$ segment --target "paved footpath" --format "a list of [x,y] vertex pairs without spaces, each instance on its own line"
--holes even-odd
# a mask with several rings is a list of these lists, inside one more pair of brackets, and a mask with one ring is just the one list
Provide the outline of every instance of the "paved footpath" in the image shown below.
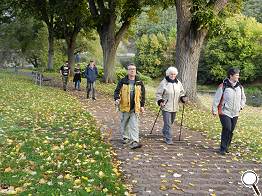
[[[230,154],[223,156],[217,153],[217,146],[215,146],[213,141],[208,139],[200,133],[183,128],[182,142],[175,142],[174,145],[166,145],[163,141],[161,133],[161,129],[163,125],[161,117],[159,119],[152,135],[149,134],[155,118],[156,114],[147,110],[145,114],[140,116],[140,135],[143,146],[141,149],[131,150],[128,146],[121,143],[119,131],[119,113],[115,111],[114,103],[111,96],[98,94],[97,101],[87,100],[84,92],[71,92],[71,94],[78,97],[89,112],[95,117],[105,133],[112,134],[109,139],[117,155],[117,158],[122,162],[121,167],[126,183],[132,185],[132,189],[131,193],[135,195],[153,195],[157,196],[164,195],[224,195],[228,196],[235,195],[254,195],[253,190],[244,186],[241,181],[241,172],[248,170],[254,170],[260,176],[262,176],[262,164],[240,160],[236,155]],[[178,127],[174,126],[174,141],[178,141]],[[257,185],[262,189],[262,179]]]
[[[262,176],[262,165],[254,162],[240,160],[235,154],[230,153],[223,157],[217,153],[217,147],[212,140],[208,139],[200,133],[183,128],[182,142],[175,142],[174,145],[166,145],[163,141],[161,131],[163,125],[161,115],[157,122],[153,134],[149,134],[155,118],[156,114],[147,109],[145,114],[140,116],[140,136],[143,147],[139,149],[131,150],[128,146],[121,143],[119,131],[119,113],[115,111],[114,103],[112,96],[104,95],[98,93],[96,101],[88,100],[84,91],[74,91],[71,87],[68,93],[74,96],[77,96],[84,106],[96,119],[103,132],[107,135],[110,135],[108,139],[116,153],[116,158],[122,162],[120,168],[124,175],[124,182],[130,185],[131,194],[136,195],[150,195],[154,196],[169,195],[195,195],[199,196],[204,195],[223,195],[227,196],[236,195],[238,196],[245,195],[249,196],[254,194],[253,190],[244,186],[241,182],[241,172],[248,170],[254,170],[260,176]],[[174,141],[178,141],[178,127],[174,125]],[[61,83],[53,82],[49,85],[61,88]],[[262,178],[257,185],[262,191]]]

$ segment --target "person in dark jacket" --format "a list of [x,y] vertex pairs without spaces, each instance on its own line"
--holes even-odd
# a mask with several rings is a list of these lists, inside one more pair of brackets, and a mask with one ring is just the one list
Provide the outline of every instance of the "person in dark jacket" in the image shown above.
[[239,76],[240,70],[237,68],[231,68],[228,72],[228,77],[219,86],[216,92],[214,99],[212,108],[212,112],[214,116],[219,115],[220,120],[222,125],[221,142],[220,147],[220,154],[225,156],[225,153],[228,153],[228,149],[230,145],[232,140],[233,134],[238,118],[240,111],[245,107],[246,97],[243,88],[239,81]]
[[74,71],[74,76],[73,81],[75,85],[75,90],[76,88],[79,92],[80,90],[81,76],[81,71],[80,64],[77,64],[77,65]]
[[60,69],[60,73],[62,78],[63,84],[63,90],[66,91],[68,79],[70,72],[70,67],[69,69],[68,61],[66,61],[64,65],[62,65]]
[[138,126],[139,122],[138,116],[140,112],[144,114],[145,96],[145,89],[143,83],[136,75],[136,65],[132,63],[128,65],[128,75],[123,78],[119,81],[117,86],[114,92],[115,105],[118,106],[121,114],[120,121],[121,121],[120,130],[122,138],[124,144],[130,143],[130,149],[140,148],[142,146],[139,142],[139,130]]
[[87,66],[85,72],[85,76],[87,80],[87,99],[89,99],[91,90],[92,92],[92,99],[95,100],[96,100],[95,93],[95,82],[97,78],[98,74],[98,70],[96,66],[95,67],[95,63],[92,59],[89,64]]

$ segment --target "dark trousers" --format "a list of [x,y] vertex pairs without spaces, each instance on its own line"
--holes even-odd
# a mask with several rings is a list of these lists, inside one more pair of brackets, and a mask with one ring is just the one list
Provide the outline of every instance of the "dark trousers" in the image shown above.
[[222,125],[221,142],[220,147],[220,151],[224,152],[227,151],[231,143],[233,135],[233,132],[235,128],[238,118],[239,117],[235,117],[231,118],[225,115],[220,115],[220,121]]
[[91,97],[90,96],[90,92],[92,91],[92,97],[94,100],[95,96],[95,82],[87,82],[87,98]]
[[80,90],[80,80],[76,80],[75,83],[75,89]]
[[68,76],[63,76],[63,87],[64,91],[66,91],[68,79]]

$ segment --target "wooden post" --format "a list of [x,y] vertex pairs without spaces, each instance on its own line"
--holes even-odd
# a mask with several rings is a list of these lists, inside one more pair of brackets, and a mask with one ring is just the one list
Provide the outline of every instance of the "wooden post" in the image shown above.
[[42,84],[42,74],[40,72],[40,80],[39,83],[41,87]]
[[37,86],[37,81],[38,73],[36,71],[35,76],[35,83]]

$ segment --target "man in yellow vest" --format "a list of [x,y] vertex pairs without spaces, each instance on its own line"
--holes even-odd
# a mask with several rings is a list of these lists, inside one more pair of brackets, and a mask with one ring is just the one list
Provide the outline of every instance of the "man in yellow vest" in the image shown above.
[[115,103],[118,106],[121,113],[121,123],[120,128],[122,139],[124,144],[130,143],[130,149],[140,148],[142,146],[139,142],[139,127],[138,129],[139,121],[138,116],[140,112],[144,114],[145,94],[145,90],[143,82],[136,76],[136,66],[133,62],[127,66],[128,71],[128,75],[123,78],[119,81],[114,93],[114,97]]

